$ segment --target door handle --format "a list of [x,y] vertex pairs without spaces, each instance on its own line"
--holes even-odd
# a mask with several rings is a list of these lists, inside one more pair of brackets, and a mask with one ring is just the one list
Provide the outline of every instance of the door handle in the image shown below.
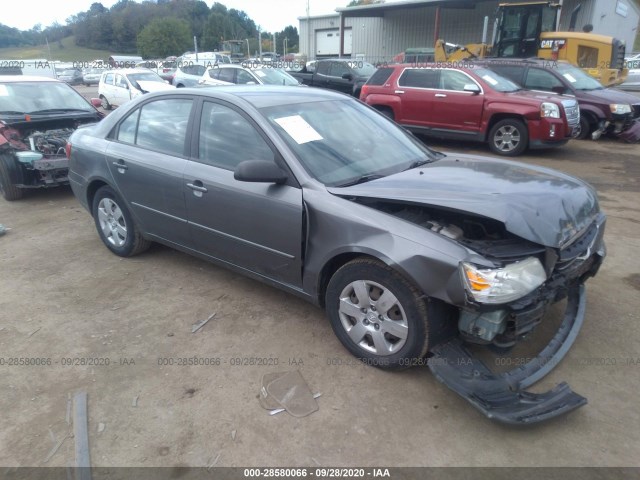
[[440,98],[445,98],[448,96],[445,94],[435,94],[435,97]]
[[406,93],[402,90],[395,90],[395,92],[393,93],[397,94],[401,94]]
[[124,173],[124,170],[127,170],[129,167],[125,164],[123,160],[118,160],[111,163],[118,169],[119,173]]
[[206,187],[204,187],[201,181],[197,180],[192,183],[187,183],[187,187],[188,187],[196,192],[206,193],[208,191]]

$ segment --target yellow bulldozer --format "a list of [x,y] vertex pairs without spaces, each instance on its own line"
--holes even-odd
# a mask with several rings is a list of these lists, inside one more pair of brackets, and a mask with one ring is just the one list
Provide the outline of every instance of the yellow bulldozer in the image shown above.
[[435,62],[452,62],[472,58],[482,58],[486,57],[512,59],[537,57],[551,60],[565,60],[583,69],[606,86],[617,85],[624,82],[628,73],[624,63],[625,42],[612,37],[584,32],[574,32],[579,5],[571,14],[569,31],[557,31],[558,18],[561,5],[553,1],[532,1],[524,3],[503,3],[499,4],[494,32],[493,44],[481,43],[461,46],[438,40],[435,46]]

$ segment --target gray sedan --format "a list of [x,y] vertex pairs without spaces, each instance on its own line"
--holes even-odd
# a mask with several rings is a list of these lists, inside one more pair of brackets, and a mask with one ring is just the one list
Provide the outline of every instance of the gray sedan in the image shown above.
[[[93,217],[100,238],[110,251],[125,258],[143,252],[153,240],[214,262],[293,293],[325,308],[335,333],[347,349],[370,365],[392,369],[427,364],[438,378],[489,417],[507,423],[535,423],[583,406],[587,401],[563,384],[542,395],[524,390],[549,372],[565,355],[580,329],[585,309],[584,281],[596,273],[605,255],[603,237],[605,220],[593,189],[582,181],[558,172],[513,162],[432,151],[390,120],[354,99],[331,91],[289,87],[232,87],[183,89],[140,96],[93,127],[78,129],[70,140],[70,181],[75,195]],[[509,372],[495,373],[468,352],[467,344],[493,345],[504,350],[513,347],[547,319],[548,305],[567,298],[565,316],[552,339],[539,356]]]

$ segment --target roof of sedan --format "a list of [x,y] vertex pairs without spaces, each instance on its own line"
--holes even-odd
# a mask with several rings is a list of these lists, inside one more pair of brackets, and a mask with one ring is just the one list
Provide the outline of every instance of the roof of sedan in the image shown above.
[[[214,86],[183,89],[179,89],[180,93],[195,92],[217,98],[228,99],[232,97],[236,97],[244,100],[258,108],[277,106],[286,104],[333,100],[344,100],[354,98],[348,95],[323,89],[318,89],[299,86],[232,85],[230,86]],[[175,94],[177,91],[172,91],[168,94]]]
[[35,82],[55,82],[60,83],[59,80],[47,77],[39,76],[14,75],[8,75],[6,76],[0,76],[0,83],[12,83]]

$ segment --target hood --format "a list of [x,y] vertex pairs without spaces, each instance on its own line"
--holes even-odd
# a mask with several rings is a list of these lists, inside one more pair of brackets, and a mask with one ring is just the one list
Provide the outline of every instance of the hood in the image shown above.
[[348,197],[362,197],[391,200],[441,208],[474,214],[502,222],[509,232],[524,239],[553,248],[560,248],[591,224],[599,211],[596,193],[589,185],[580,180],[553,170],[531,166],[517,162],[496,160],[468,155],[455,154],[424,166],[358,185],[341,188],[337,187],[327,188],[331,194]]
[[526,99],[532,102],[538,103],[545,102],[560,103],[561,100],[557,94],[553,93],[544,92],[529,90],[521,90],[514,92],[504,92],[504,94],[512,98],[514,97],[522,99]]
[[578,91],[576,92],[578,101],[586,101],[601,104],[623,104],[636,105],[640,104],[640,98],[631,94],[614,89],[608,88],[606,89],[598,90]]
[[150,81],[145,81],[141,80],[136,82],[145,93],[150,93],[154,92],[167,90],[174,89],[175,87],[164,82]]

